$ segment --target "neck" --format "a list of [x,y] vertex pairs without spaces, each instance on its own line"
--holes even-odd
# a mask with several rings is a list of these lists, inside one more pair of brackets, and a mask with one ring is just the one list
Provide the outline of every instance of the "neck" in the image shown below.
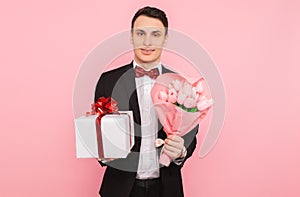
[[161,61],[149,62],[143,62],[139,61],[135,58],[134,57],[135,62],[141,67],[146,70],[149,70],[157,66],[160,62]]

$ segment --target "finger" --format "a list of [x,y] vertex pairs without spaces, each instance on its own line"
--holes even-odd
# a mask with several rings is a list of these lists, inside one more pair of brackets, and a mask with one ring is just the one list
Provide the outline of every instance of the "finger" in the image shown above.
[[181,153],[181,149],[178,147],[174,147],[166,144],[165,146],[164,144],[164,148],[169,151],[177,153]]
[[167,139],[174,141],[180,142],[184,141],[182,137],[175,135],[168,135]]
[[180,154],[176,153],[170,151],[166,149],[164,149],[164,153],[168,155],[171,159],[177,158],[179,155]]
[[165,141],[166,144],[176,148],[177,147],[178,148],[182,148],[183,146],[183,142],[179,142],[167,139]]

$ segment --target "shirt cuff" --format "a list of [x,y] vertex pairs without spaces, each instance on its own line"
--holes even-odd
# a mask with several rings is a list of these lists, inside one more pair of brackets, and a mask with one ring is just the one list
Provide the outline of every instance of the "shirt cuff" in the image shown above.
[[97,158],[99,159],[97,160],[105,164],[110,163],[108,162],[113,161],[113,159]]
[[173,159],[173,162],[177,165],[181,165],[185,158],[187,154],[187,151],[185,147],[183,147],[181,154],[181,156],[179,158]]

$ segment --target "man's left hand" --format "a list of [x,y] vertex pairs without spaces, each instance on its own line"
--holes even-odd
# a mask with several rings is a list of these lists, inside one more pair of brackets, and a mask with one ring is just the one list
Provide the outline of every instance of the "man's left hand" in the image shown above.
[[168,134],[167,139],[165,139],[164,149],[164,153],[165,153],[173,160],[182,157],[182,151],[184,147],[184,139],[182,137],[175,135],[169,135]]

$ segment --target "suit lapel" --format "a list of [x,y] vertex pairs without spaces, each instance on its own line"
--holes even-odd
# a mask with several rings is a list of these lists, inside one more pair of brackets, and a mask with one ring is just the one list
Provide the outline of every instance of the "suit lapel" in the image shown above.
[[139,105],[138,100],[136,89],[135,76],[135,72],[133,68],[133,63],[131,62],[130,64],[126,65],[122,71],[121,70],[122,73],[116,82],[112,92],[112,97],[117,99],[118,103],[119,110],[132,110],[134,115],[134,120],[136,124],[141,124],[140,115]]
[[169,73],[174,73],[174,72],[168,69],[162,65],[162,74]]

